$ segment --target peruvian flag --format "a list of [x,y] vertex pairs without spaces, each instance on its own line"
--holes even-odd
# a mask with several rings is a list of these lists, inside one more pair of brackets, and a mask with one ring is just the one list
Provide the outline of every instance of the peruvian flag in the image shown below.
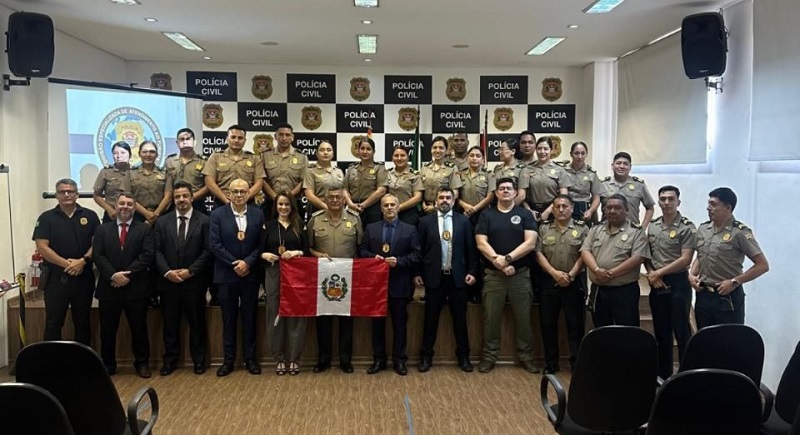
[[279,316],[284,317],[309,317],[325,315],[333,315],[363,317],[377,317],[386,316],[387,308],[389,267],[386,262],[372,258],[357,259],[299,257],[280,261],[280,297]]

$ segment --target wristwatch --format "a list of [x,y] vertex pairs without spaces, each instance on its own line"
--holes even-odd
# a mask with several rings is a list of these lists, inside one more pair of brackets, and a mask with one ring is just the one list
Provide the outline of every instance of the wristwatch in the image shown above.
[[513,262],[513,259],[511,255],[510,254],[506,254],[504,258],[506,262],[510,264],[511,263]]
[[731,279],[731,282],[735,285],[733,286],[738,287],[740,284],[736,278],[735,277]]
[[83,256],[83,261],[84,259],[85,263],[90,263],[91,261],[91,257],[87,256]]

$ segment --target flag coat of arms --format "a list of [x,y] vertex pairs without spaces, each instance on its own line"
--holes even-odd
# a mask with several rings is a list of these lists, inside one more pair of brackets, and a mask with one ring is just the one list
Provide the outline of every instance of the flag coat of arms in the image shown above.
[[389,268],[387,262],[371,258],[356,259],[299,257],[289,260],[281,260],[280,265],[280,297],[279,316],[284,317],[311,317],[325,315],[333,315],[363,317],[377,317],[386,316],[387,309]]

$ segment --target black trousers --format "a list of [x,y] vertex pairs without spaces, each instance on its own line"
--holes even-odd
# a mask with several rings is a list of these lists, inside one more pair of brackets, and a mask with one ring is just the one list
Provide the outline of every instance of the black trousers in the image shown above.
[[149,365],[150,350],[147,326],[147,297],[133,300],[126,300],[123,294],[117,293],[110,299],[99,300],[99,313],[101,325],[101,357],[107,368],[116,369],[116,342],[121,313],[125,313],[131,333],[132,349],[134,356],[134,363],[136,367]]
[[90,271],[79,276],[71,276],[63,272],[63,269],[51,267],[48,268],[48,277],[44,293],[46,321],[44,336],[44,340],[48,341],[61,340],[62,336],[61,332],[66,318],[67,310],[71,307],[71,315],[74,327],[74,340],[90,346],[91,329],[90,314],[93,294],[95,289],[95,280],[94,275],[91,271],[91,265],[85,265]]
[[425,300],[425,311],[421,355],[429,357],[434,356],[434,348],[437,336],[440,314],[446,299],[448,303],[453,322],[453,327],[456,343],[456,355],[459,360],[468,359],[470,352],[466,317],[467,303],[467,289],[463,287],[456,287],[452,275],[442,274],[439,287],[426,287]]
[[654,331],[658,346],[658,375],[665,379],[673,375],[673,333],[678,345],[679,359],[683,358],[685,349],[691,334],[690,317],[692,290],[688,280],[688,271],[667,275],[662,278],[668,289],[660,289],[652,288],[649,299],[649,303],[653,317]]
[[[406,350],[407,346],[407,323],[408,319],[407,306],[409,298],[405,297],[401,298],[396,298],[390,296],[388,300],[388,308],[392,323],[393,333],[392,359],[395,364],[400,362],[405,363],[408,359]],[[372,341],[373,353],[375,361],[385,362],[387,360],[386,345],[386,317],[376,317],[372,319]]]
[[640,315],[639,310],[640,288],[637,280],[635,282],[618,286],[604,286],[592,285],[593,289],[597,292],[595,305],[595,309],[592,316],[595,327],[599,327],[613,325],[640,326]]
[[206,303],[205,294],[206,289],[204,285],[202,288],[184,289],[180,288],[161,292],[161,305],[163,317],[163,337],[165,347],[163,357],[164,364],[176,365],[181,351],[180,334],[181,319],[184,314],[189,325],[189,346],[192,359],[195,364],[205,365],[207,350],[207,340],[205,307]]
[[332,358],[332,341],[333,320],[335,317],[339,319],[338,337],[339,359],[340,365],[351,364],[352,356],[353,318],[349,316],[320,316],[316,318],[316,328],[318,347],[318,362],[326,365],[330,365]]
[[224,363],[232,364],[236,359],[236,344],[238,316],[241,310],[242,336],[242,346],[245,361],[256,360],[256,316],[259,282],[241,282],[239,283],[223,283],[217,284],[219,288],[219,298],[223,321],[223,339]]
[[743,324],[745,319],[745,295],[743,287],[739,286],[726,296],[720,296],[718,293],[705,290],[697,292],[697,298],[695,306],[695,316],[698,329],[718,324]]
[[568,287],[557,287],[552,278],[543,280],[541,298],[539,302],[540,320],[544,349],[545,364],[549,367],[558,367],[559,357],[558,323],[561,311],[564,310],[570,355],[569,360],[573,367],[577,356],[579,346],[585,332],[585,323],[586,273],[582,271]]

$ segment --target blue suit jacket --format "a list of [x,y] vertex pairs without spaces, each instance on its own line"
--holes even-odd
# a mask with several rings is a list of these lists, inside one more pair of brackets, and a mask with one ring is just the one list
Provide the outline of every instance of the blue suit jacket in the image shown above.
[[[474,233],[468,218],[462,214],[454,211],[453,216],[452,252],[451,267],[453,279],[456,287],[461,288],[466,287],[465,278],[468,273],[477,278],[478,258]],[[440,236],[441,232],[438,222],[438,212],[421,217],[418,228],[422,253],[422,262],[417,274],[423,277],[426,288],[435,288],[440,286],[442,259]]]
[[[264,223],[264,215],[260,208],[248,205],[246,213],[247,219],[247,226],[244,240],[240,241],[237,237],[238,227],[230,204],[216,208],[210,215],[209,238],[209,246],[215,259],[214,266],[214,283],[227,284],[245,282],[260,282],[259,263],[259,257],[262,250],[262,239],[261,234]],[[244,278],[239,277],[233,269],[232,263],[237,260],[243,260],[250,266],[250,273]]]
[[384,243],[383,236],[383,225],[385,220],[367,225],[359,250],[360,257],[367,258],[373,258],[377,255],[384,257],[397,257],[397,266],[389,268],[389,296],[396,298],[412,297],[414,288],[413,280],[420,257],[420,244],[417,231],[413,226],[397,220],[392,241],[390,243],[390,253],[384,253],[382,249]]

